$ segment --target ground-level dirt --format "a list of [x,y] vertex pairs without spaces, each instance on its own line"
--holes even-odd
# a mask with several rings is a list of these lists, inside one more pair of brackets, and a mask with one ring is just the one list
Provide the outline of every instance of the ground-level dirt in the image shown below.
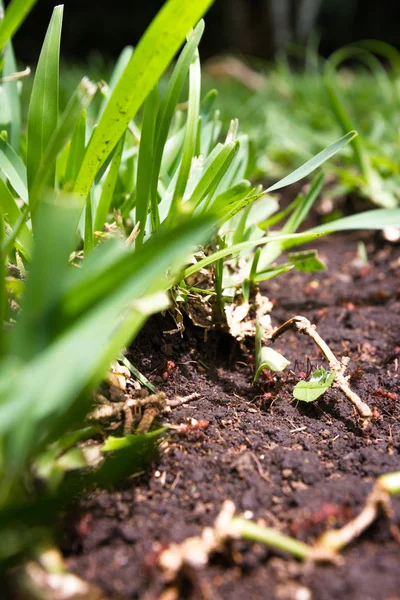
[[[225,499],[233,500],[239,513],[246,511],[253,518],[310,543],[325,529],[342,525],[359,511],[378,474],[400,470],[400,352],[400,250],[366,236],[369,261],[366,267],[357,262],[357,242],[361,235],[351,234],[345,237],[332,237],[317,244],[329,268],[320,274],[288,273],[267,283],[263,291],[273,301],[272,324],[278,325],[297,313],[308,317],[338,356],[350,356],[354,388],[374,409],[377,418],[369,435],[362,434],[350,404],[334,389],[312,405],[294,402],[291,391],[308,358],[315,367],[323,362],[317,350],[307,338],[288,333],[274,344],[292,361],[292,373],[277,375],[275,382],[253,386],[251,358],[234,349],[229,338],[210,334],[205,342],[202,331],[188,329],[183,337],[160,334],[165,324],[159,318],[148,325],[133,345],[130,357],[137,367],[170,397],[198,392],[200,398],[171,412],[165,419],[178,424],[192,418],[209,422],[207,428],[181,435],[172,435],[162,456],[149,472],[121,486],[118,491],[98,493],[81,501],[69,543],[64,547],[69,568],[83,578],[99,585],[109,598],[157,599],[166,591],[162,578],[152,564],[156,549],[173,541],[179,542],[212,524]],[[209,565],[181,584],[179,597],[215,599],[386,600],[400,599],[400,548],[390,533],[388,521],[383,517],[342,553],[343,563],[339,566],[302,564],[257,544],[236,542],[231,555],[213,557]],[[393,501],[395,521],[400,525],[400,498]],[[161,377],[168,360],[176,363],[166,380]]]

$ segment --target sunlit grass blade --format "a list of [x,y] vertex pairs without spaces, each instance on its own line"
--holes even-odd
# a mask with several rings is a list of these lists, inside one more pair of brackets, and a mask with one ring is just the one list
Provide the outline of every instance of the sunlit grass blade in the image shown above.
[[310,210],[314,204],[322,190],[324,182],[324,173],[319,173],[312,182],[309,190],[303,200],[299,203],[282,228],[282,233],[294,233],[307,217]]
[[133,52],[133,46],[126,46],[118,58],[118,59],[111,75],[110,80],[106,89],[105,96],[102,101],[97,118],[99,120],[115,87],[123,73],[129,62],[132,56]]
[[202,201],[213,188],[215,190],[226,172],[234,157],[238,149],[239,142],[232,142],[224,145],[209,165],[205,170],[199,182],[190,197],[184,205],[185,212],[197,208]]
[[99,170],[124,132],[127,126],[159,79],[162,74],[175,55],[190,30],[202,16],[212,3],[212,0],[169,0],[160,11],[140,41],[108,101],[97,127],[93,133],[74,190],[85,200],[89,190]]
[[347,144],[353,140],[357,135],[357,131],[350,131],[350,132],[325,149],[287,176],[273,185],[266,189],[266,192],[272,192],[292,184],[304,178],[333,156]]
[[112,202],[113,195],[117,181],[121,162],[121,158],[124,144],[125,136],[123,136],[117,146],[113,155],[103,186],[96,212],[94,223],[94,231],[102,231]]
[[241,251],[247,250],[255,247],[267,244],[289,240],[295,241],[293,245],[299,244],[310,241],[318,237],[320,237],[325,234],[321,232],[304,232],[306,233],[281,235],[271,235],[257,239],[253,239],[233,245],[215,252],[191,266],[186,268],[182,273],[182,277],[186,278],[201,269],[204,268],[222,258],[238,255]]
[[12,0],[8,6],[3,19],[0,23],[0,51],[3,50],[6,44],[13,36],[19,28],[37,0]]
[[181,161],[177,180],[173,195],[169,216],[170,220],[174,219],[176,215],[180,210],[188,180],[193,158],[196,151],[198,132],[198,128],[200,109],[201,81],[201,73],[199,55],[196,50],[190,69],[189,86],[188,113]]
[[75,238],[75,227],[79,211],[76,203],[71,197],[67,196],[57,203],[43,203],[43,209],[38,213],[37,230],[37,240],[34,251],[34,255],[25,291],[21,313],[18,323],[13,331],[12,351],[14,355],[26,360],[30,360],[48,346],[57,331],[58,325],[53,309],[57,302],[61,291],[60,284],[67,273],[69,255],[74,248]]
[[[143,123],[139,150],[137,176],[136,181],[136,222],[141,223],[136,241],[136,247],[140,247],[144,237],[150,200],[154,154],[154,146],[156,131],[156,122],[159,105],[158,85],[153,88],[145,102],[144,106]],[[159,225],[158,210],[157,201],[151,206],[152,220],[152,229],[156,230]]]
[[166,90],[161,100],[157,118],[156,129],[156,135],[154,144],[153,163],[151,182],[150,197],[152,214],[156,214],[157,210],[157,188],[161,165],[162,160],[174,112],[193,58],[204,30],[204,21],[200,21],[194,30],[189,34],[187,43],[182,51],[176,64]]
[[[14,197],[9,189],[2,179],[0,177],[0,209],[4,214],[6,222],[12,227],[16,225],[21,216],[21,212],[16,202]],[[31,253],[33,241],[31,232],[25,223],[23,223],[17,237],[17,242],[19,245],[19,250],[23,253],[25,257],[29,258]]]
[[[50,139],[57,127],[59,106],[59,59],[63,6],[58,6],[54,9],[39,59],[32,90],[29,108],[27,138],[27,172],[29,193],[42,164],[43,158]],[[54,187],[54,170],[53,173],[53,182],[51,176],[43,183]]]
[[[10,114],[10,121],[7,128],[9,136],[9,143],[17,153],[20,149],[21,133],[21,115],[20,96],[18,88],[18,82],[14,80],[3,82],[4,91],[8,100],[8,107]],[[17,64],[15,58],[12,44],[9,42],[4,49],[4,62],[3,77],[12,76],[17,70]]]
[[72,190],[75,181],[79,171],[85,150],[86,136],[86,118],[87,120],[86,110],[83,110],[80,116],[71,139],[67,162],[65,176],[64,190],[68,192]]
[[85,77],[78,86],[60,117],[56,126],[48,140],[47,145],[42,154],[42,159],[33,182],[32,183],[29,192],[30,208],[31,212],[34,211],[41,196],[51,175],[54,170],[57,157],[74,131],[81,116],[83,110],[87,108],[97,90],[97,86]]
[[387,227],[400,227],[400,208],[395,208],[391,209],[376,209],[345,217],[313,228],[304,233],[312,233],[323,232],[330,233],[347,230],[370,230],[383,229]]
[[0,135],[0,169],[8,179],[13,188],[22,200],[26,203],[28,202],[28,192],[26,178],[26,169],[21,159],[7,142]]

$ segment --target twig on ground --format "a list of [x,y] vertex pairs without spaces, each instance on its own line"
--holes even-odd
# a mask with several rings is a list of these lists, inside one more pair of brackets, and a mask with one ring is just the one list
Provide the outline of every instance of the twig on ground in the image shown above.
[[315,325],[312,325],[309,320],[302,316],[295,316],[287,321],[282,325],[272,334],[271,339],[273,341],[291,328],[310,337],[319,348],[329,363],[330,368],[334,371],[336,375],[333,385],[341,390],[342,392],[358,411],[363,429],[365,430],[369,427],[372,416],[372,412],[369,406],[364,402],[360,398],[350,387],[348,383],[349,377],[344,374],[349,361],[345,358],[339,361],[326,343],[317,332]]
[[[340,529],[327,531],[319,538],[316,547],[321,548],[325,548],[335,552],[342,549],[354,540],[370,526],[380,514],[384,514],[391,518],[393,513],[389,496],[400,493],[400,472],[395,472],[384,475],[378,478],[373,489],[367,498],[364,508],[353,520]],[[396,540],[398,536],[398,530],[393,523],[391,528]]]
[[309,560],[323,562],[337,562],[338,558],[334,552],[327,548],[322,547],[314,548],[272,528],[262,526],[243,518],[234,516],[235,506],[232,501],[226,500],[223,504],[221,511],[217,518],[213,527],[206,527],[199,536],[188,538],[180,544],[173,543],[159,554],[158,563],[164,574],[165,579],[169,582],[175,580],[181,571],[185,568],[200,568],[206,565],[211,554],[223,551],[227,542],[236,539],[240,539],[262,543],[276,550],[285,552],[301,560]]
[[193,393],[186,396],[176,396],[172,399],[171,400],[167,399],[167,405],[172,408],[174,408],[190,402],[200,398],[200,394],[196,392]]

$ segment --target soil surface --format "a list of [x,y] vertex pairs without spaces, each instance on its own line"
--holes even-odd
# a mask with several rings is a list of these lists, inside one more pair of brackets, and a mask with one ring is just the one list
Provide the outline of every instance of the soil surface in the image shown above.
[[[230,555],[212,557],[209,565],[181,581],[178,595],[166,587],[161,575],[153,566],[155,553],[161,547],[200,533],[205,526],[212,525],[225,499],[233,500],[238,511],[311,544],[325,529],[341,526],[360,511],[377,475],[400,469],[400,365],[400,249],[380,242],[378,238],[364,235],[369,261],[365,267],[357,260],[357,243],[362,234],[330,237],[317,245],[329,269],[317,274],[291,272],[269,282],[262,291],[274,302],[272,316],[274,327],[298,313],[310,319],[338,357],[349,355],[353,389],[375,409],[376,419],[369,435],[362,433],[351,405],[337,390],[330,390],[312,405],[293,401],[292,390],[310,360],[314,368],[324,362],[310,339],[289,332],[274,344],[292,363],[290,372],[276,375],[275,381],[252,386],[252,357],[244,355],[228,339],[212,332],[205,341],[202,330],[188,328],[183,338],[178,335],[161,335],[166,323],[159,318],[148,324],[131,349],[130,359],[168,398],[199,392],[200,398],[168,413],[164,419],[178,425],[192,418],[209,422],[207,427],[182,435],[172,434],[162,456],[149,472],[124,484],[117,492],[101,492],[83,499],[65,551],[68,567],[84,579],[97,584],[109,598],[166,598],[317,600],[400,600],[400,548],[391,535],[388,519],[383,516],[343,552],[341,566],[304,564],[257,544],[235,542]],[[400,526],[400,498],[393,500],[394,520]],[[167,360],[176,363],[164,380]]]

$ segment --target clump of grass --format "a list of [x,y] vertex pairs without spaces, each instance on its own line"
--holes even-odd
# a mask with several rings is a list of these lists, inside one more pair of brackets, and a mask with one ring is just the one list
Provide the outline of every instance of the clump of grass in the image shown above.
[[[1,345],[0,372],[0,530],[4,539],[0,559],[6,561],[19,557],[49,534],[46,524],[80,490],[92,485],[104,485],[139,468],[150,458],[161,431],[112,440],[94,450],[99,462],[83,451],[78,442],[96,434],[97,430],[85,427],[84,419],[90,409],[92,392],[105,375],[110,364],[137,335],[148,316],[169,307],[179,290],[185,305],[198,286],[188,279],[204,268],[214,285],[222,316],[227,303],[237,302],[236,289],[251,303],[254,285],[291,268],[311,270],[322,268],[315,255],[290,254],[283,268],[273,263],[286,249],[329,232],[349,228],[376,228],[400,219],[398,210],[373,211],[300,234],[296,233],[321,189],[323,179],[319,174],[307,194],[298,198],[287,211],[281,213],[269,194],[309,175],[353,139],[355,132],[347,133],[282,180],[265,190],[248,180],[250,155],[248,137],[240,132],[234,119],[224,136],[218,111],[214,109],[215,92],[202,96],[198,47],[205,25],[200,19],[212,0],[168,0],[134,51],[128,47],[122,54],[107,86],[83,79],[59,114],[59,61],[63,7],[55,7],[39,59],[30,95],[27,131],[21,133],[20,89],[15,79],[2,80],[5,121],[0,138]],[[13,0],[0,27],[0,47],[3,40],[3,75],[16,72],[10,38],[26,12],[15,12],[24,2]],[[187,40],[163,90],[159,80],[187,36]],[[264,229],[287,218],[281,230],[265,234]],[[181,103],[186,79],[190,82],[186,104]],[[102,93],[101,103],[93,110],[92,99]],[[215,275],[207,268],[216,262]],[[239,275],[232,283],[232,269]]]

